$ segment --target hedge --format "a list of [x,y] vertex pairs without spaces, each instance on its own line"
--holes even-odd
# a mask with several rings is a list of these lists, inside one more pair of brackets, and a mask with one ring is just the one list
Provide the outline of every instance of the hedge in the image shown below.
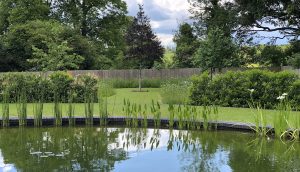
[[[300,81],[298,75],[294,73],[286,71],[280,72],[273,72],[266,70],[250,70],[246,71],[231,71],[218,75],[214,76],[212,81],[208,73],[204,73],[198,76],[193,76],[192,81],[191,94],[190,98],[193,105],[217,105],[227,107],[248,107],[252,96],[253,102],[261,105],[265,108],[275,108],[279,101],[276,98],[284,93],[288,93],[288,97],[287,97],[294,107],[298,107],[300,103]],[[253,89],[253,92],[249,91]]]
[[68,102],[71,92],[73,95],[73,101],[80,103],[84,102],[84,97],[85,93],[92,93],[95,97],[95,102],[97,98],[97,78],[90,75],[82,75],[78,77],[74,78],[66,72],[55,72],[48,76],[40,75],[33,75],[29,73],[7,73],[0,75],[0,101],[3,101],[3,92],[8,92],[10,98],[9,99],[10,102],[17,102],[18,96],[21,93],[25,93],[27,102],[35,102],[39,101],[46,102],[53,102],[55,98],[57,101],[64,102]]

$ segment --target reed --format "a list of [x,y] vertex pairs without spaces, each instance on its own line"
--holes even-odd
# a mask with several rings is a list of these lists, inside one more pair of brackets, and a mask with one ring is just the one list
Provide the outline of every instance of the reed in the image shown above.
[[288,101],[282,101],[278,104],[277,109],[278,114],[277,112],[274,122],[274,124],[275,136],[281,139],[284,139],[288,137],[290,133],[290,129],[292,128],[289,122],[289,117],[290,119],[292,109],[290,103],[289,105]]
[[54,113],[55,125],[57,126],[61,126],[62,124],[62,105],[59,101],[55,101],[54,104],[53,109]]
[[24,89],[19,89],[21,90],[16,90],[17,96],[16,105],[17,111],[19,122],[19,126],[26,126],[27,124],[27,97],[26,90]]
[[174,124],[175,113],[175,109],[173,104],[169,104],[168,110],[169,112],[169,127],[172,128],[173,128]]
[[85,98],[85,104],[84,102],[85,112],[86,124],[89,125],[93,125],[93,121],[94,107],[94,102],[93,95],[86,95]]
[[208,130],[209,128],[209,124],[208,119],[210,112],[210,108],[208,106],[204,106],[202,110],[202,114],[203,124],[203,128],[204,130]]
[[73,103],[76,96],[73,90],[72,89],[69,93],[68,104],[68,108],[67,112],[69,124],[69,126],[74,126],[75,124],[75,104]]
[[98,105],[99,109],[100,123],[102,125],[106,125],[107,123],[107,119],[109,115],[108,108],[108,97],[115,95],[115,90],[113,88],[112,83],[103,81],[100,81],[98,84]]
[[122,110],[125,117],[126,123],[127,126],[131,126],[131,117],[132,119],[131,114],[132,114],[131,111],[132,107],[131,109],[131,102],[130,102],[128,98],[128,100],[124,99],[123,102],[123,106]]
[[155,104],[154,100],[152,100],[151,107],[150,107],[152,115],[153,115],[154,123],[154,125],[157,129],[160,125],[161,119],[161,107],[159,103],[160,102],[156,102]]
[[38,102],[33,104],[33,108],[34,120],[34,126],[38,127],[42,126],[42,121],[43,109],[43,105],[42,101],[40,101]]
[[9,92],[7,88],[6,87],[3,91],[2,97],[3,95],[2,110],[2,126],[4,127],[8,127],[9,125],[9,112],[10,114],[9,108],[10,96]]
[[146,128],[148,124],[148,120],[147,111],[148,107],[147,109],[147,104],[145,104],[144,107],[143,111],[142,109],[143,121],[143,127],[145,127]]

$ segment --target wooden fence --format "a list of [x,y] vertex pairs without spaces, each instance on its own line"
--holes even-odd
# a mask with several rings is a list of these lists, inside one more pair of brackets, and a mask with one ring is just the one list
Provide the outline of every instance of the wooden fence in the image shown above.
[[[179,78],[183,78],[192,77],[190,76],[201,74],[202,70],[199,68],[184,68],[180,69],[159,69],[161,70],[153,69],[143,69],[142,72],[142,78],[147,79],[156,79]],[[135,69],[131,69],[127,70],[84,70],[66,71],[73,76],[76,76],[86,74],[91,74],[104,79],[137,79],[139,74],[139,70]],[[265,68],[258,68],[261,69],[268,69],[272,71],[278,71],[287,70],[292,71],[300,75],[300,69],[292,69],[294,68],[287,66],[283,66],[285,67]],[[225,68],[221,70],[223,71],[216,71],[216,73],[223,73],[227,71],[241,71],[249,69],[250,68]],[[28,74],[37,74],[40,72],[25,72]],[[54,73],[50,71],[51,72],[46,72],[46,76],[52,73]]]

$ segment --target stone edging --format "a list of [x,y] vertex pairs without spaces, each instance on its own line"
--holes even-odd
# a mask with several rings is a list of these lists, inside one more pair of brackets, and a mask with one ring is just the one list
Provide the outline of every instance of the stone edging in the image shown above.
[[[212,126],[216,126],[217,124],[217,130],[229,130],[238,131],[253,132],[255,127],[255,126],[247,124],[248,123],[230,122],[223,122],[219,121],[217,122],[210,122],[208,123]],[[126,118],[124,117],[111,117],[106,119],[107,122],[107,126],[126,126]],[[53,118],[43,118],[42,122],[42,126],[55,126],[55,119]],[[74,118],[75,122],[76,127],[77,126],[81,126],[85,125],[86,118],[82,117],[76,117]],[[169,127],[169,120],[167,119],[161,119],[160,122],[160,128],[163,129],[168,129]],[[9,127],[14,127],[19,126],[19,122],[18,118],[10,118],[9,123]],[[147,119],[147,127],[152,128],[154,127],[155,121],[154,119]],[[32,118],[28,118],[27,121],[27,126],[31,127],[34,126],[34,119]],[[100,120],[102,120],[98,117],[94,117],[93,122],[94,126],[100,125]],[[62,118],[62,126],[68,126],[69,124],[69,119],[67,118]],[[178,129],[178,122],[176,119],[174,122],[174,129]],[[137,123],[141,124],[143,120],[143,119],[139,118]],[[199,126],[203,126],[203,122],[197,122]],[[268,130],[271,131],[274,129],[268,126]],[[2,119],[0,119],[0,123],[2,127]]]

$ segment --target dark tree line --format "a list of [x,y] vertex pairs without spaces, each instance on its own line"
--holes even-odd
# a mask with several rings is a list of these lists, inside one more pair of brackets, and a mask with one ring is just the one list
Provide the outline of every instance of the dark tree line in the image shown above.
[[[190,11],[192,15],[193,23],[190,24],[186,23],[181,24],[174,38],[175,43],[177,43],[175,54],[175,62],[178,67],[201,67],[205,69],[214,68],[232,67],[237,66],[246,66],[253,63],[265,66],[279,66],[286,65],[299,66],[300,58],[298,46],[299,46],[300,24],[300,1],[288,0],[235,0],[231,1],[213,0],[189,0],[191,7]],[[290,44],[282,46],[276,45],[277,39],[288,39]],[[268,44],[264,45],[259,45],[255,42],[260,39],[268,39]]]
[[[136,68],[136,62],[128,64],[126,58],[131,57],[133,52],[129,51],[131,45],[127,45],[128,33],[133,27],[135,21],[129,16],[127,16],[127,4],[122,0],[80,0],[0,0],[0,71],[21,71],[83,69],[101,69],[124,68]],[[160,41],[157,50],[152,49],[151,51],[143,52],[143,57],[146,61],[143,67],[152,68],[153,62],[161,57],[161,48]],[[157,40],[152,32],[151,27],[140,32],[147,32],[147,38],[157,42]],[[155,55],[156,51],[160,55]],[[156,46],[155,43],[150,46]]]

